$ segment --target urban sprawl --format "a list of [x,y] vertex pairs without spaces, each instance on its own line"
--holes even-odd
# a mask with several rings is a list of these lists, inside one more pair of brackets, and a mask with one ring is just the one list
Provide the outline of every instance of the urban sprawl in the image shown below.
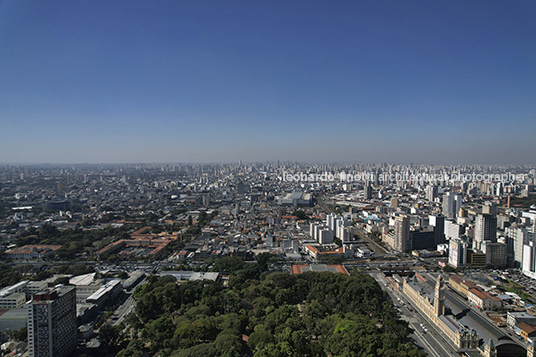
[[[24,356],[67,356],[75,352],[112,344],[105,331],[126,331],[132,315],[138,311],[136,287],[154,283],[154,277],[172,279],[179,285],[192,281],[208,281],[225,286],[232,285],[230,262],[245,261],[245,266],[262,263],[263,273],[309,274],[315,271],[352,276],[369,275],[390,296],[399,318],[407,322],[413,344],[431,356],[534,356],[536,337],[536,221],[535,166],[347,164],[312,164],[289,162],[241,163],[233,164],[151,164],[7,165],[0,168],[0,240],[1,248],[0,333],[3,353]],[[254,354],[253,335],[260,331],[241,332],[243,341]]]

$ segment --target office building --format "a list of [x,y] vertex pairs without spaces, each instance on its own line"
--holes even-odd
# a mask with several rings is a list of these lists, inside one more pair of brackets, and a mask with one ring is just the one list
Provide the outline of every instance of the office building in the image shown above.
[[481,246],[483,251],[486,255],[486,266],[494,268],[505,268],[507,264],[507,245],[502,243],[493,243],[490,241],[484,241]]
[[30,357],[62,357],[67,356],[75,349],[77,342],[76,301],[75,286],[57,286],[34,295],[32,300],[27,303],[28,321],[28,348]]
[[443,195],[442,210],[443,215],[450,219],[456,218],[459,211],[462,206],[462,202],[463,200],[461,195],[450,192]]
[[437,245],[445,243],[445,217],[441,215],[437,215],[433,216],[429,216],[429,224],[434,227],[434,239],[435,239],[434,243],[437,247]]
[[527,245],[531,241],[536,241],[536,234],[525,228],[519,227],[505,227],[505,233],[508,247],[513,257],[513,267],[521,267],[523,260],[523,245]]
[[473,244],[473,249],[479,251],[481,250],[481,246],[483,241],[489,241],[493,243],[497,243],[497,220],[496,216],[491,215],[487,214],[480,214],[476,217],[475,226],[475,234]]

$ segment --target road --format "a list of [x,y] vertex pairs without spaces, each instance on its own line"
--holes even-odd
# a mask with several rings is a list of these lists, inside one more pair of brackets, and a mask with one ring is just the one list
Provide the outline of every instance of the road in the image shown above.
[[358,228],[354,227],[353,232],[353,234],[357,235],[359,239],[360,239],[368,244],[370,249],[373,250],[374,254],[378,255],[382,255],[389,254],[389,252],[384,248],[380,246],[380,245],[370,238]]
[[129,313],[133,312],[135,307],[135,301],[132,296],[129,296],[125,301],[125,302],[118,307],[111,318],[112,325],[117,325],[121,324]]
[[430,356],[439,357],[453,355],[458,355],[456,351],[452,346],[450,342],[441,332],[437,331],[433,325],[422,315],[415,309],[411,305],[403,295],[395,289],[390,284],[382,273],[377,271],[370,271],[369,274],[379,283],[383,290],[387,292],[391,298],[395,306],[400,313],[402,319],[408,322],[409,327],[411,328],[410,337],[416,342],[418,346],[425,350]]

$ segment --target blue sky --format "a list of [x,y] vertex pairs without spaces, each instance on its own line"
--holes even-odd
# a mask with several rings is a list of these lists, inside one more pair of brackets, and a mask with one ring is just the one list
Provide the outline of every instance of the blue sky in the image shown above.
[[0,2],[0,163],[191,162],[283,161],[352,162],[533,164],[536,146],[536,1],[432,1],[428,0],[366,1],[260,1],[41,1],[9,0]]

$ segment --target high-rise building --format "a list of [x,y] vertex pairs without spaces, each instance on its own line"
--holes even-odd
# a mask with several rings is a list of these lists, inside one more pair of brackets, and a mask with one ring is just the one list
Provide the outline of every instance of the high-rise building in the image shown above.
[[437,245],[445,243],[445,217],[441,215],[436,215],[434,216],[429,216],[429,221],[430,225],[434,227],[434,235],[435,239],[434,243],[437,247]]
[[522,270],[523,274],[532,278],[536,278],[536,246],[535,242],[530,241],[527,245],[523,245],[523,257]]
[[456,268],[460,267],[464,267],[467,263],[467,253],[468,245],[466,241],[460,238],[454,238],[449,240],[449,251],[448,264]]
[[459,211],[462,206],[463,199],[461,195],[450,192],[443,195],[442,210],[443,215],[447,217],[448,219],[452,219],[456,217]]
[[446,219],[444,227],[444,231],[446,239],[453,239],[457,238],[462,234],[461,227],[460,225],[452,221]]
[[394,242],[394,249],[403,252],[409,251],[412,247],[410,239],[410,220],[408,216],[402,215],[395,217]]
[[480,251],[481,249],[481,245],[483,241],[489,241],[492,243],[497,243],[497,217],[492,215],[486,214],[480,214],[476,217],[475,228],[475,234],[473,244],[473,249]]
[[365,185],[364,190],[364,198],[367,199],[371,199],[372,197],[372,187],[368,181]]
[[493,243],[490,241],[484,241],[481,246],[483,251],[486,255],[486,266],[494,268],[505,268],[507,264],[507,245],[502,243]]
[[438,196],[438,188],[439,187],[430,185],[426,187],[426,192],[425,192],[427,200],[433,202]]
[[528,245],[529,241],[536,241],[536,234],[532,232],[525,228],[519,227],[506,227],[505,230],[506,240],[510,251],[509,253],[513,255],[513,263],[514,267],[521,267],[523,262],[523,245]]
[[57,286],[55,288],[44,290],[39,293],[34,295],[32,300],[27,303],[28,320],[28,348],[30,357],[62,357],[67,356],[75,349],[77,342],[76,299],[75,286]]

